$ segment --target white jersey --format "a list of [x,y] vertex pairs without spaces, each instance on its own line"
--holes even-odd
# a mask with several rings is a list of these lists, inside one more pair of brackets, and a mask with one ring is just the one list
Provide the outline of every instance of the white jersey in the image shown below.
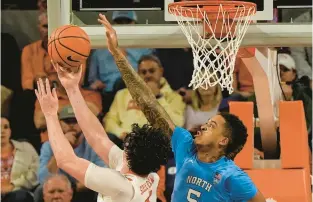
[[95,165],[91,163],[88,168],[86,172],[85,179],[85,183],[86,187],[98,192],[98,202],[156,202],[157,196],[157,188],[159,181],[159,176],[155,173],[151,173],[146,177],[142,177],[132,174],[121,174],[120,172],[123,166],[123,151],[116,146],[113,146],[110,151],[109,156],[109,168],[102,168]]

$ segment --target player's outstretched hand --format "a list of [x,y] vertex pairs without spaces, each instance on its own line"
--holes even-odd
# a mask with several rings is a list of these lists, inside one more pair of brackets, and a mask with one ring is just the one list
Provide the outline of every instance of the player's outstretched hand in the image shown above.
[[108,21],[105,16],[100,13],[99,15],[98,22],[100,22],[105,28],[106,32],[107,42],[108,48],[112,55],[115,52],[118,47],[118,44],[116,32],[113,28],[111,24]]
[[54,87],[51,91],[49,80],[47,79],[46,78],[44,82],[41,78],[37,81],[37,88],[35,91],[35,93],[40,104],[42,112],[43,112],[45,116],[53,115],[57,115],[58,109],[58,99],[56,91],[56,90]]
[[55,63],[52,61],[51,61],[58,75],[58,77],[61,83],[66,90],[68,90],[72,88],[78,87],[79,85],[82,73],[82,65],[79,67],[77,72],[70,71],[70,72],[68,71],[57,63]]

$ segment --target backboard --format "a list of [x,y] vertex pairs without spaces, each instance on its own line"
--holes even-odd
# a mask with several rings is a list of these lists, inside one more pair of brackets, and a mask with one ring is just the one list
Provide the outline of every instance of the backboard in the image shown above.
[[[176,0],[107,0],[103,1],[93,0],[48,0],[48,7],[49,33],[59,26],[66,24],[73,24],[82,27],[90,37],[93,48],[102,48],[106,47],[106,43],[102,28],[97,21],[99,11],[107,16],[108,20],[112,22],[112,12],[118,10],[135,10],[138,17],[136,24],[127,25],[114,25],[119,37],[120,47],[147,48],[181,48],[190,47],[177,22],[167,18],[168,14],[167,7],[170,2]],[[247,0],[250,1],[257,1],[258,9],[257,15],[261,18],[257,22],[250,25],[246,34],[242,42],[242,46],[253,46],[282,47],[297,46],[311,46],[312,42],[312,21],[290,23],[290,18],[295,19],[303,10],[300,9],[296,16],[293,12],[281,12],[287,10],[294,10],[299,7],[311,7],[311,0]],[[278,8],[279,5],[293,7],[291,8]],[[288,20],[277,19],[283,15]],[[120,2],[120,4],[115,3]]]
[[[71,0],[71,10],[74,11],[87,12],[85,11],[94,12],[104,12],[122,10],[131,10],[139,12],[139,16],[143,14],[144,18],[148,19],[150,24],[150,22],[157,24],[164,24],[174,22],[175,18],[168,11],[168,5],[174,2],[185,1],[183,0],[107,0],[103,1],[95,0]],[[312,0],[236,0],[239,1],[254,2],[257,6],[257,13],[254,15],[253,20],[262,21],[276,21],[275,15],[279,13],[281,14],[282,10],[290,9],[294,10],[304,8],[312,8]],[[149,16],[153,16],[159,19],[156,21],[152,20]],[[146,25],[146,20],[142,22]],[[139,17],[139,23],[142,18]]]

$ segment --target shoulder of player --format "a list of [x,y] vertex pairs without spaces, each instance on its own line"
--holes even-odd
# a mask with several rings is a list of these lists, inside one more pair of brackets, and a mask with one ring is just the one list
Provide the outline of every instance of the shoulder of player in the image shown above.
[[226,180],[227,179],[234,179],[238,178],[239,179],[241,177],[245,177],[249,175],[232,161],[230,159],[229,162],[227,166],[223,168],[226,168],[224,169],[223,170],[223,174]]
[[175,127],[173,131],[173,134],[185,134],[186,136],[186,134],[191,136],[191,133],[186,129],[182,127],[176,126]]
[[140,186],[146,184],[151,184],[148,186],[152,186],[150,185],[154,184],[158,185],[160,178],[157,173],[151,173],[146,177],[142,177],[132,174],[123,174],[123,175],[128,182],[132,184],[133,188],[135,185],[135,187]]
[[152,174],[151,172],[148,176],[149,178],[149,176],[153,177],[154,181],[159,181],[160,179],[160,177],[157,173],[153,172]]
[[137,175],[129,173],[123,174],[125,178],[130,179],[128,180],[133,181],[134,178],[142,179],[145,180],[149,178],[152,178],[159,179],[159,177],[157,173],[153,172],[152,172],[146,177],[141,177]]

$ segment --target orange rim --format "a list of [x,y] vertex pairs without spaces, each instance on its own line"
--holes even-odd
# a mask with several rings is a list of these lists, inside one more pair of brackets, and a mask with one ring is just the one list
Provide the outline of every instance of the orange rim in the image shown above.
[[[240,1],[212,1],[208,0],[206,1],[188,1],[178,2],[172,3],[168,5],[168,11],[172,14],[178,16],[190,17],[194,18],[203,19],[204,17],[201,13],[205,13],[206,18],[210,19],[214,19],[223,18],[223,15],[216,15],[220,10],[220,5],[222,5],[223,10],[227,12],[228,19],[232,19],[236,17],[240,17],[249,16],[254,15],[256,11],[255,12],[256,5],[255,3]],[[240,16],[236,15],[240,12],[245,12]],[[253,12],[250,10],[254,8]]]

